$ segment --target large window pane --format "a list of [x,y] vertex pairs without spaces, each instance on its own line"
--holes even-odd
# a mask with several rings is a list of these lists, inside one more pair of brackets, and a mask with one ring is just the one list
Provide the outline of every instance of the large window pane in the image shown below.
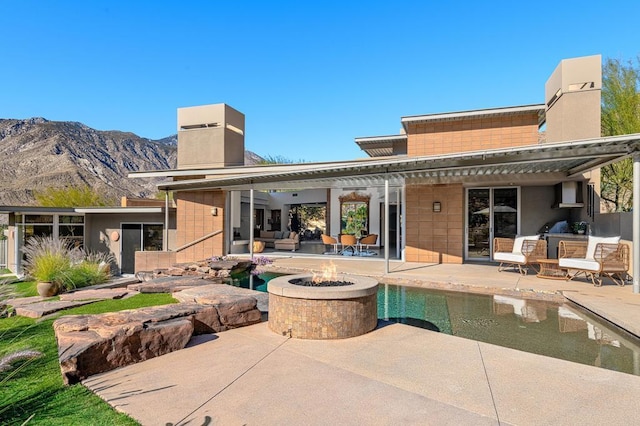
[[59,218],[59,223],[64,224],[83,224],[84,222],[84,216],[78,215],[61,215]]
[[48,215],[42,214],[44,215],[25,215],[25,223],[33,224],[38,223],[53,223],[53,215]]
[[152,225],[148,225],[144,224],[143,227],[143,251],[161,251],[163,248],[163,225],[156,224]]

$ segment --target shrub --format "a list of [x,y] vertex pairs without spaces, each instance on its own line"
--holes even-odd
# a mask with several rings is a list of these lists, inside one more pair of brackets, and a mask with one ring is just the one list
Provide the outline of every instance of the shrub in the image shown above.
[[39,282],[49,282],[57,284],[61,286],[64,284],[64,278],[71,266],[71,259],[70,255],[73,249],[71,240],[35,236],[30,238],[22,249],[25,256],[24,268],[27,275]]
[[62,288],[69,289],[102,283],[108,280],[111,263],[115,260],[111,253],[102,253],[90,252],[74,247],[73,242],[67,239],[59,239],[51,237],[32,237],[22,249],[25,254],[25,273],[37,281],[42,282],[53,282]]

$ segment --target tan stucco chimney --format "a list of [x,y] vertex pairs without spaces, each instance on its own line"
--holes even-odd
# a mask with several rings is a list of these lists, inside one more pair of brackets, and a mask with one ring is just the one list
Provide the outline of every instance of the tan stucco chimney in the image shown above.
[[601,55],[589,56],[562,60],[545,84],[546,120],[546,142],[553,142],[577,140],[601,137],[601,102],[602,74]]
[[225,104],[209,105],[179,108],[177,112],[178,133],[177,164],[178,169],[213,168],[231,166],[244,166],[244,145],[245,115]]

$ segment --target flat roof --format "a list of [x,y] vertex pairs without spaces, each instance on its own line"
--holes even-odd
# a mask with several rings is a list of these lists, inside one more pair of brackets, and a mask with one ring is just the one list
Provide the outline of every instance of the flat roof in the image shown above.
[[[25,214],[45,214],[64,213],[71,214],[75,213],[79,214],[94,213],[115,213],[124,214],[147,213],[160,213],[164,211],[164,207],[94,207],[72,208],[41,207],[35,206],[0,206],[0,214],[18,213]],[[175,209],[175,207],[170,207],[170,210]]]
[[33,214],[63,213],[74,213],[76,209],[72,208],[49,207],[35,206],[0,206],[0,214],[18,213]]
[[[100,214],[104,213],[115,214],[124,214],[147,213],[161,213],[164,211],[164,207],[90,207],[88,208],[76,208],[75,211],[79,213],[87,213]],[[172,207],[169,208],[171,211]]]
[[380,136],[370,137],[363,137],[355,138],[354,140],[357,145],[371,157],[377,157],[390,156],[394,154],[394,148],[399,143],[404,143],[405,153],[406,151],[406,143],[408,139],[407,134],[401,134],[399,135]]
[[545,118],[546,104],[529,105],[472,110],[443,113],[406,116],[401,118],[401,122],[405,130],[408,124],[417,123],[437,122],[459,120],[471,118],[477,118],[501,116],[508,116],[528,114],[535,112],[538,114],[538,124],[540,125],[545,122]]

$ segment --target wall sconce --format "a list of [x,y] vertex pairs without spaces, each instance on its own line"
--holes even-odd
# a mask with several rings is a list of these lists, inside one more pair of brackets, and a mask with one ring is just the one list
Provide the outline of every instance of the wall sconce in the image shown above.
[[433,212],[441,212],[441,202],[437,201],[433,202]]
[[217,207],[212,207],[211,210],[211,214],[212,216],[216,216],[218,215],[218,211]]

